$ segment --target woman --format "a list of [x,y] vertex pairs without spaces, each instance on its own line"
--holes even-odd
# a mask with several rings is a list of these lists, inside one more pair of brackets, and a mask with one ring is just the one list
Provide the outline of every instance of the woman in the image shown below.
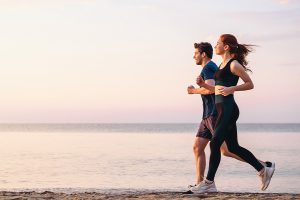
[[[234,36],[230,34],[224,34],[220,36],[215,49],[216,54],[222,56],[222,63],[215,75],[215,86],[211,86],[205,83],[201,77],[198,77],[197,84],[210,90],[215,92],[215,103],[218,114],[214,134],[210,144],[211,151],[208,174],[205,181],[200,184],[196,191],[200,193],[209,192],[216,192],[217,190],[214,181],[215,175],[219,165],[221,157],[220,148],[223,142],[225,141],[230,152],[235,154],[251,165],[257,170],[261,180],[261,190],[267,189],[275,169],[275,164],[270,167],[266,167],[261,164],[252,153],[238,144],[236,122],[239,115],[239,110],[234,98],[233,93],[237,91],[242,91],[249,90],[254,88],[252,81],[246,71],[247,71],[246,65],[248,64],[245,58],[251,50],[251,45],[247,45],[239,44]],[[237,85],[239,78],[243,80],[244,84]]]

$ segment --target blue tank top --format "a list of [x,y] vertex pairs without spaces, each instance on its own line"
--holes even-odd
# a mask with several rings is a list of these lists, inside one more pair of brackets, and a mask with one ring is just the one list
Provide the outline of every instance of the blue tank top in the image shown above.
[[[238,82],[239,78],[240,77],[232,73],[230,69],[230,65],[234,59],[231,59],[221,70],[219,66],[219,68],[215,74],[214,78],[215,80],[215,85],[219,85],[227,87],[234,86],[236,86]],[[233,94],[231,94],[227,96],[220,95],[216,95],[215,98],[215,103],[223,102],[226,99],[231,99],[233,98]]]

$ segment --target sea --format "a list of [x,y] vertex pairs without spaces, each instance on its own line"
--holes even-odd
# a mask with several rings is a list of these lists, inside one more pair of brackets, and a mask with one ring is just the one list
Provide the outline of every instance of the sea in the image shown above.
[[[0,191],[48,191],[72,193],[77,192],[113,192],[117,193],[141,191],[187,191],[187,185],[195,184],[195,162],[192,147],[199,124],[189,123],[168,124],[0,124]],[[270,185],[266,192],[271,193],[300,193],[300,124],[238,124],[238,132],[239,144],[249,150],[259,159],[265,161],[275,161],[276,169]],[[215,180],[218,190],[222,192],[250,192],[259,193],[260,182],[257,173],[253,167],[246,163],[241,162],[231,158],[222,156],[221,161]],[[206,149],[207,165],[209,157],[210,150],[208,145]]]

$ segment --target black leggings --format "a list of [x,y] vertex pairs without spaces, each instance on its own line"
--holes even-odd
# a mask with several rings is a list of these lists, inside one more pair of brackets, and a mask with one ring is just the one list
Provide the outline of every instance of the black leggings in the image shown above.
[[213,137],[210,144],[211,153],[209,163],[209,168],[207,176],[207,180],[213,181],[221,159],[221,155],[220,148],[224,141],[226,142],[228,149],[231,153],[235,154],[254,167],[258,171],[262,170],[263,166],[250,151],[238,145],[237,132],[236,122],[239,116],[239,111],[238,107],[233,98],[225,98],[224,102],[216,103],[216,107],[218,114],[217,120]]

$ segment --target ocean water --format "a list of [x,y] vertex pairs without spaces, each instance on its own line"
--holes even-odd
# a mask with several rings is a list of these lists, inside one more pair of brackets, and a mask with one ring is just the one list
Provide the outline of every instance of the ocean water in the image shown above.
[[[0,190],[21,191],[27,190],[77,192],[87,191],[110,192],[143,191],[185,191],[188,184],[195,183],[195,166],[192,148],[198,125],[194,124],[1,124],[0,129]],[[250,150],[258,159],[276,161],[276,170],[267,192],[282,193],[300,193],[300,124],[238,124],[240,145]],[[259,192],[259,179],[255,170],[248,164],[226,157],[222,157],[221,163],[215,179],[218,190],[225,192]],[[206,152],[208,156],[210,151],[208,146]]]

